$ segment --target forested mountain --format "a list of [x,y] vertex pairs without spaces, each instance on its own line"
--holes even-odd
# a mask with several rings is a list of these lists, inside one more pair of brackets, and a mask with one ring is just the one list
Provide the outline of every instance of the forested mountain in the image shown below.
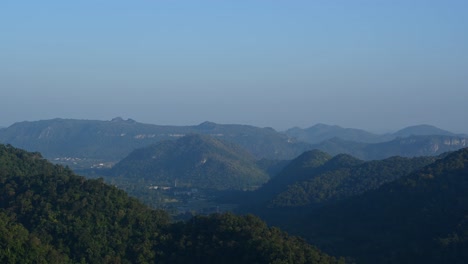
[[37,153],[30,153],[8,146],[0,145],[0,257],[0,263],[250,263],[338,263],[335,259],[324,254],[300,239],[291,237],[275,228],[270,228],[257,218],[252,216],[236,216],[228,214],[194,218],[187,222],[171,223],[166,213],[149,209],[136,200],[129,197],[122,191],[105,184],[100,180],[87,180],[58,165],[53,165],[46,161]]
[[0,142],[33,151],[40,151],[47,159],[75,158],[78,163],[85,159],[100,162],[110,161],[115,162],[123,158],[135,149],[147,146],[163,140],[176,139],[188,134],[194,133],[210,135],[242,146],[257,158],[282,159],[291,159],[308,149],[308,144],[297,142],[285,135],[277,132],[270,128],[261,128],[244,125],[223,125],[207,122],[194,126],[164,126],[139,123],[130,119],[126,120],[117,117],[111,121],[57,119],[16,123],[7,128],[0,131]]
[[325,203],[339,200],[358,195],[370,190],[376,189],[385,183],[395,180],[435,161],[438,157],[423,157],[413,158],[393,157],[382,160],[370,161],[363,161],[346,154],[342,154],[332,157],[326,153],[315,150],[307,152],[295,159],[274,178],[259,189],[249,195],[253,197],[247,202],[246,211],[263,211],[262,216],[268,219],[270,214],[275,214],[287,207],[297,207],[323,205]]
[[364,160],[375,160],[387,158],[393,156],[411,157],[422,156],[435,156],[445,152],[457,150],[468,146],[468,137],[456,136],[434,136],[411,136],[404,138],[399,138],[386,142],[370,144],[368,143],[360,143],[352,141],[347,141],[337,138],[330,139],[314,146],[313,147],[334,155],[342,153],[351,155]]
[[308,175],[316,173],[322,170],[325,163],[333,157],[328,154],[318,150],[311,150],[304,153],[294,159],[279,172],[278,175],[273,178],[265,184],[259,189],[252,193],[247,195],[253,198],[247,198],[249,205],[256,204],[261,204],[268,201],[283,190],[286,186],[302,180],[308,177]]
[[318,205],[327,202],[340,200],[363,193],[367,191],[375,189],[386,183],[404,176],[418,169],[435,161],[437,159],[433,157],[410,158],[394,157],[383,160],[363,162],[345,154],[340,154],[329,161],[324,165],[328,168],[320,173],[310,175],[307,179],[290,185],[284,190],[278,194],[270,201],[269,206],[282,208],[287,207],[295,207],[309,205]]
[[292,160],[279,160],[261,159],[256,162],[257,166],[269,175],[270,179],[278,175],[277,174],[283,170],[291,161]]
[[156,185],[200,188],[217,189],[251,189],[257,187],[266,182],[269,178],[267,174],[257,166],[255,158],[243,149],[235,145],[204,135],[193,134],[181,138],[175,141],[164,141],[152,146],[136,150],[117,164],[111,169],[110,174],[116,177],[130,178],[134,181],[139,181],[143,179],[147,182]]
[[297,138],[298,140],[312,144],[316,144],[321,142],[327,140],[334,138],[338,138],[349,141],[361,142],[370,143],[374,143],[387,141],[393,138],[391,135],[380,135],[371,133],[364,130],[351,128],[345,128],[335,125],[317,124],[313,126],[305,129],[297,128],[299,127],[292,128],[286,131],[285,134],[291,137]]
[[[312,210],[300,220],[296,219],[290,219],[289,225],[302,235],[337,254],[353,256],[361,263],[468,263],[468,149],[464,148],[409,175],[384,185],[378,189],[364,194],[318,210]],[[301,209],[307,211],[306,207]]]

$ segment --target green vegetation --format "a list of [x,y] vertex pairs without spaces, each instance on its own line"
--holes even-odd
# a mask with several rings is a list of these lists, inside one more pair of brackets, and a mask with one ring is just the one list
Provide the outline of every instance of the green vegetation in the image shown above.
[[302,240],[289,236],[275,228],[270,228],[257,218],[252,216],[236,216],[228,214],[194,218],[187,222],[171,223],[166,212],[150,209],[116,188],[106,185],[100,180],[87,180],[82,177],[74,175],[70,170],[61,166],[50,164],[37,153],[30,153],[8,146],[0,145],[0,257],[1,263],[337,263],[337,260],[322,253]]
[[151,249],[149,244],[157,242],[157,231],[169,223],[169,218],[165,212],[150,210],[135,199],[129,198],[123,191],[106,185],[100,180],[87,180],[82,177],[76,176],[69,170],[60,166],[50,164],[37,153],[29,153],[7,146],[0,146],[0,167],[2,168],[0,178],[0,204],[5,213],[19,225],[23,226],[35,239],[35,243],[39,245],[52,245],[57,252],[68,257],[76,262],[84,261],[90,263],[113,263],[140,257],[151,260],[152,255],[144,255]]
[[387,182],[393,181],[435,161],[436,157],[405,158],[399,157],[394,157],[379,161],[363,161],[346,154],[341,154],[334,157],[318,150],[314,150],[304,153],[292,161],[274,178],[254,192],[245,194],[238,194],[239,197],[244,196],[238,200],[243,204],[239,210],[259,213],[267,219],[271,219],[268,212],[275,211],[274,215],[281,214],[281,208],[290,207],[301,207],[311,205],[322,205],[327,202],[337,201],[375,189]]
[[409,158],[395,157],[379,161],[362,162],[349,155],[342,154],[330,159],[324,166],[327,168],[321,173],[311,174],[307,180],[295,182],[287,187],[287,189],[277,195],[270,203],[270,207],[278,207],[303,206],[339,200],[360,194],[370,190],[376,189],[385,183],[395,180],[435,161],[434,157]]
[[276,194],[284,188],[284,186],[287,186],[295,182],[300,181],[308,177],[308,175],[315,173],[320,170],[321,166],[331,159],[332,157],[326,153],[318,150],[313,150],[305,152],[293,160],[276,176],[259,189],[254,196],[258,199],[262,200],[267,199]]
[[263,222],[256,217],[249,215],[241,217],[230,214],[214,215],[208,217],[195,217],[187,222],[173,225],[171,231],[173,235],[172,242],[167,259],[167,263],[291,263],[344,263],[343,258],[339,261],[322,253],[315,248],[310,246],[304,240],[294,237],[290,237],[285,233],[276,228],[270,228]]
[[152,146],[134,151],[127,157],[113,167],[109,174],[115,176],[129,178],[136,181],[143,179],[148,183],[155,185],[201,188],[212,189],[253,189],[268,181],[269,176],[255,164],[255,158],[244,150],[232,144],[223,142],[212,137],[199,135],[189,135],[174,141],[165,141]]
[[306,206],[285,210],[288,214],[282,216],[281,224],[287,230],[305,237],[311,242],[334,254],[354,257],[359,263],[468,263],[468,257],[468,155],[468,149],[463,149],[436,161],[408,175],[386,184],[377,189],[321,207]]

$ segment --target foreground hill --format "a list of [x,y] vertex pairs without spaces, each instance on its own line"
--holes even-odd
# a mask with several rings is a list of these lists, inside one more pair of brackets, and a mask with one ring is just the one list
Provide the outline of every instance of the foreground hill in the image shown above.
[[324,151],[332,155],[336,155],[341,153],[350,155],[365,160],[375,160],[387,158],[393,156],[409,157],[424,156],[435,156],[450,151],[454,151],[468,146],[468,137],[458,136],[444,136],[433,135],[429,136],[411,136],[404,138],[397,138],[391,141],[371,144],[367,143],[360,143],[352,141],[347,141],[337,138],[330,139],[314,146],[314,148]]
[[46,161],[37,153],[30,153],[8,146],[0,145],[0,246],[0,263],[7,263],[338,263],[335,259],[324,254],[300,239],[291,237],[275,228],[269,228],[257,218],[252,216],[241,217],[228,214],[194,218],[188,222],[170,223],[166,213],[149,209],[134,199],[130,198],[122,191],[105,184],[100,180],[87,180],[60,166],[53,165]]
[[[40,151],[47,158],[61,160],[68,158],[79,164],[85,162],[86,166],[91,165],[82,160],[92,160],[88,162],[100,163],[108,161],[115,162],[123,158],[135,149],[143,147],[165,140],[179,138],[187,134],[193,133],[210,135],[242,146],[257,158],[282,159],[290,159],[298,155],[308,148],[308,144],[296,142],[285,135],[277,132],[270,128],[261,128],[244,125],[223,125],[207,122],[194,126],[163,126],[139,123],[133,120],[124,120],[120,118],[116,118],[111,121],[57,119],[16,123],[5,129],[0,130],[0,142],[33,151]],[[74,162],[67,165],[75,166]]]
[[172,186],[176,183],[178,187],[189,187],[215,189],[252,189],[266,182],[269,178],[267,174],[257,166],[255,158],[246,151],[236,145],[221,141],[212,137],[193,134],[183,137],[175,141],[164,141],[152,146],[136,150],[117,164],[111,169],[110,174],[117,177],[130,178],[137,182],[143,179],[147,182],[158,185]]
[[291,228],[313,241],[337,254],[353,256],[361,263],[468,263],[468,149],[462,149],[415,172],[390,183],[384,185],[378,189],[333,205],[314,210],[304,208],[300,210],[310,212],[299,218],[290,218],[289,224]]

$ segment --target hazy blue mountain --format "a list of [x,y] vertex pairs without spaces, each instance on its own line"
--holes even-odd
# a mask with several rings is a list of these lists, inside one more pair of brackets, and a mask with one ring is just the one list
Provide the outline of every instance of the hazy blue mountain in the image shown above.
[[424,125],[419,125],[411,126],[404,128],[392,134],[393,136],[398,137],[407,137],[415,135],[440,135],[451,136],[455,136],[457,135],[453,133],[436,127],[431,125],[427,125],[423,124]]
[[446,136],[457,136],[464,137],[467,135],[460,135],[429,125],[417,125],[408,127],[400,130],[394,133],[384,134],[374,134],[361,129],[345,128],[335,125],[317,124],[306,129],[296,128],[298,127],[292,128],[286,131],[285,134],[291,137],[297,138],[298,140],[314,144],[318,144],[322,142],[336,138],[346,141],[352,141],[358,143],[380,143],[390,141],[397,138],[403,138],[413,136],[425,136],[429,135]]
[[468,138],[453,136],[412,136],[405,138],[398,138],[392,141],[370,145],[365,148],[367,154],[369,159],[380,159],[390,155],[392,156],[396,155],[405,157],[424,156],[429,156],[438,155],[450,151],[454,151],[468,146]]
[[270,177],[264,171],[257,166],[255,158],[245,150],[231,143],[224,142],[210,136],[193,134],[181,138],[175,141],[163,141],[149,147],[135,150],[111,169],[111,175],[118,177],[130,178],[137,182],[143,180],[156,185],[186,187],[217,189],[253,189],[265,183]]
[[305,129],[297,128],[299,127],[292,128],[286,131],[285,134],[291,137],[297,138],[298,140],[314,144],[320,143],[320,142],[337,137],[338,138],[350,141],[362,142],[371,143],[382,142],[391,139],[391,137],[383,135],[379,135],[368,132],[360,129],[349,128],[345,128],[335,125],[317,124],[313,126]]
[[163,140],[176,139],[188,134],[195,133],[210,135],[242,146],[257,158],[280,159],[291,159],[308,149],[309,144],[298,142],[270,128],[261,128],[244,125],[223,125],[207,122],[194,126],[163,126],[139,123],[130,119],[116,118],[110,121],[58,119],[16,123],[9,127],[0,131],[0,142],[9,144],[32,151],[40,151],[45,157],[52,159],[69,157],[74,158],[79,158],[78,162],[83,162],[83,159],[102,161],[117,161],[129,154],[132,150],[150,145]]
[[410,157],[423,156],[434,156],[449,151],[457,150],[468,146],[468,137],[452,136],[439,136],[411,136],[404,138],[397,138],[390,141],[379,143],[370,144],[366,143],[360,143],[334,138],[313,146],[316,148],[331,154],[332,155],[336,155],[341,153],[351,155],[364,160],[371,160],[382,159],[394,156]]
[[[468,263],[468,149],[465,148],[449,155],[409,175],[382,186],[378,189],[350,199],[316,210],[312,210],[296,219],[289,214],[285,219],[290,227],[331,252],[355,257],[359,263]],[[303,213],[308,210],[302,208]]]

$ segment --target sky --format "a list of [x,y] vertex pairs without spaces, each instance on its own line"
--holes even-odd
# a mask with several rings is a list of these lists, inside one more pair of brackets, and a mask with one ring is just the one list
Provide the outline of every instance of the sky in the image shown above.
[[460,133],[468,133],[468,0],[310,0],[306,1],[262,0],[211,1],[175,0],[115,0],[45,1],[1,0],[0,9],[0,126],[8,126],[15,122],[59,118],[110,120],[118,116],[135,119],[140,122],[165,125],[193,125],[203,122],[246,124],[283,130],[296,126],[305,128],[320,123],[385,132],[417,124],[429,124]]

